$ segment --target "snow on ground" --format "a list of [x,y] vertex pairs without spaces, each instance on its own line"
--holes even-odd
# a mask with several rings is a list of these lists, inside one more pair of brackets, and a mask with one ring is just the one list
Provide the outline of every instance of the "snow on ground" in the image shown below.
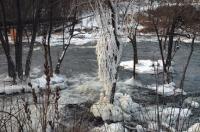
[[[17,81],[17,84],[12,84],[12,78],[6,77],[5,76],[7,75],[4,75],[4,79],[0,79],[3,82],[0,85],[0,93],[3,94],[9,94],[25,92],[31,92],[33,87],[37,93],[38,92],[41,90],[46,88],[46,76],[44,75],[38,78],[32,79],[30,81],[32,85],[32,87],[28,86],[27,82],[23,82]],[[50,81],[50,87],[53,91],[54,90],[57,88],[63,89],[67,88],[67,86],[66,77],[63,75],[58,75],[54,74]],[[37,72],[38,69],[36,67],[35,71]],[[34,77],[37,75],[33,75]]]
[[176,89],[175,84],[176,83],[172,82],[168,84],[158,85],[154,84],[150,85],[147,86],[147,88],[156,92],[160,95],[167,96],[171,96],[175,95],[173,96],[184,94],[182,95],[186,95],[186,92],[180,89],[181,88],[177,88]]
[[[138,64],[136,64],[136,73],[146,74],[144,73],[151,74],[155,74],[158,68],[158,72],[161,72],[163,68],[162,61],[160,60],[156,61],[148,60],[138,60]],[[120,67],[121,66],[125,69],[129,70],[133,70],[133,63],[135,63],[131,60],[129,61],[123,61],[120,63]]]
[[[57,88],[61,89],[65,89],[67,87],[66,78],[64,75],[60,75],[54,74],[52,78],[51,76],[50,83],[50,88],[53,89]],[[32,87],[36,89],[37,90],[45,89],[46,87],[46,82],[47,84],[46,77],[45,75],[41,76],[40,78],[32,79],[31,81]]]

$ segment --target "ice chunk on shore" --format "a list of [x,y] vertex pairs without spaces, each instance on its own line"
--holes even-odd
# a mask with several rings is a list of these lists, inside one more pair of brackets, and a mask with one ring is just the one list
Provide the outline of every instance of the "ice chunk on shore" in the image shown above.
[[[138,64],[136,64],[136,73],[151,74],[155,74],[158,68],[158,72],[161,72],[163,68],[162,61],[162,60],[155,61],[149,60],[138,60]],[[124,69],[131,70],[133,70],[133,61],[131,60],[129,61],[122,61],[120,64],[121,67],[124,67]]]
[[175,88],[175,84],[176,83],[172,82],[168,84],[159,85],[157,86],[156,84],[148,85],[147,88],[152,90],[156,92],[156,90],[158,94],[165,96],[171,96],[175,95],[173,96],[184,94],[182,95],[186,95],[186,92],[179,88]]
[[134,102],[133,101],[130,95],[126,94],[119,93],[115,93],[115,96],[114,105],[118,106],[125,112],[129,114],[133,113],[139,110],[137,109],[140,107],[139,104],[138,104]]
[[193,108],[197,108],[195,109],[199,108],[199,103],[195,101],[191,98],[188,98],[184,100],[184,104],[188,105]]
[[[66,83],[65,85],[66,81],[65,83],[66,77],[63,75],[61,75],[53,74],[53,77],[50,78],[50,87],[53,88],[60,87],[58,88],[62,89],[66,88]],[[34,88],[39,88],[44,89],[46,85],[47,81],[46,80],[46,76],[44,75],[39,78],[33,79],[31,81],[33,89]]]

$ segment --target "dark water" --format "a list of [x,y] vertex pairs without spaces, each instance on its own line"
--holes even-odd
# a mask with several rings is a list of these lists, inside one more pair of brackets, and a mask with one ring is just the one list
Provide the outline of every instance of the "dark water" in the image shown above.
[[[200,92],[200,44],[195,44],[194,50],[187,72],[185,80],[184,87],[185,91],[192,92]],[[174,82],[176,83],[177,87],[179,86],[183,71],[183,69],[186,63],[190,50],[190,45],[188,44],[183,44],[185,43],[181,44],[180,48],[175,55],[173,62],[174,61],[175,62],[174,69],[175,73],[173,75]],[[138,43],[138,58],[141,59],[149,59],[154,60],[161,59],[159,49],[158,44],[153,42],[142,42]],[[155,83],[155,78],[153,75],[145,74],[141,75],[141,74],[137,76],[137,79],[143,82],[143,84],[150,84]],[[132,48],[130,44],[128,44],[124,47],[123,58],[122,56],[122,61],[131,60],[132,58]],[[129,76],[131,76],[130,71],[126,71],[122,72],[123,76],[125,74]],[[127,77],[122,77],[122,79],[125,79]]]
[[[71,45],[66,53],[66,55],[63,61],[61,69],[61,73],[66,75],[69,78],[73,76],[77,76],[81,74],[85,74],[89,76],[97,77],[97,66],[95,50],[95,43],[89,43],[83,46],[79,46]],[[194,52],[189,65],[186,76],[185,81],[184,90],[190,92],[200,92],[200,44],[195,44]],[[175,73],[173,74],[174,80],[178,87],[182,76],[183,68],[185,65],[190,49],[190,44],[182,44],[176,54],[174,58],[175,65],[174,66]],[[138,42],[138,59],[148,59],[155,60],[160,59],[160,54],[158,44],[153,42]],[[40,50],[36,50],[33,54],[32,67],[36,67],[42,69],[43,69],[44,59],[44,54],[42,46],[39,45],[35,47],[40,47]],[[137,75],[137,80],[139,80],[146,85],[150,84],[155,83],[155,78],[153,75],[145,74]],[[131,60],[133,55],[132,48],[131,44],[125,44],[123,51],[122,61]],[[51,48],[51,52],[53,61],[54,68],[58,58],[62,50],[62,46],[56,46]],[[2,50],[0,47],[0,74],[5,73],[7,70],[6,60]],[[129,79],[132,75],[132,71],[124,70],[121,68],[119,76],[120,80],[124,80]],[[25,65],[26,54],[27,56],[28,47],[24,46],[24,53],[23,60]],[[13,47],[12,52],[14,55]]]

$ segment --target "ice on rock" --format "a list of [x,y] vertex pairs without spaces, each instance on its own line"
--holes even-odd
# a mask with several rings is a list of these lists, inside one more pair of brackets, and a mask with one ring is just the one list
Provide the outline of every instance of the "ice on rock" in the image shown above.
[[90,110],[94,115],[96,117],[101,117],[104,121],[108,120],[117,121],[122,121],[123,119],[123,113],[121,109],[120,108],[120,107],[114,105],[109,103],[103,102],[98,102],[94,104],[93,105]]
[[184,100],[184,104],[188,105],[193,108],[197,108],[195,109],[199,108],[199,103],[195,101],[191,98],[188,98]]
[[129,131],[125,128],[123,126],[121,123],[115,123],[109,124],[105,123],[103,126],[94,128],[94,129],[90,131],[92,132],[127,132]]
[[195,101],[192,101],[190,105],[191,105],[191,107],[195,108],[199,108],[199,103]]
[[115,93],[115,97],[114,104],[115,105],[119,106],[123,111],[129,114],[133,113],[139,110],[137,109],[140,107],[139,104],[138,104],[134,102],[133,101],[130,95],[126,94],[123,95],[122,93]]
[[189,128],[187,132],[200,132],[200,123],[196,123],[190,127]]

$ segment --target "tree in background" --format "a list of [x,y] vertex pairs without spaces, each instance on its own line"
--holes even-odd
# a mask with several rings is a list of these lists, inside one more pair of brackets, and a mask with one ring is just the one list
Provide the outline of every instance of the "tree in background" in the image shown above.
[[[177,50],[175,44],[175,40],[180,37],[184,37],[188,38],[187,34],[183,32],[182,28],[185,24],[184,15],[186,18],[186,14],[182,12],[187,12],[189,6],[192,6],[184,3],[179,4],[179,1],[168,2],[164,1],[160,1],[160,6],[156,8],[152,6],[146,11],[145,10],[141,16],[143,20],[141,24],[144,26],[143,32],[147,32],[156,33],[157,38],[158,40],[160,52],[163,64],[163,70],[165,79],[164,80],[169,83],[171,81],[170,67],[171,69],[171,63],[175,54]],[[166,50],[165,46],[166,47],[168,48]]]
[[[53,69],[50,50],[50,45],[51,35],[54,31],[53,32],[53,28],[59,26],[61,21],[67,22],[71,22],[71,16],[63,16],[61,12],[62,11],[68,12],[72,9],[70,8],[66,10],[61,9],[66,7],[61,5],[65,5],[71,8],[71,3],[67,0],[61,1],[56,1],[46,0],[42,1],[38,0],[31,1],[21,0],[12,1],[12,0],[5,1],[1,0],[0,3],[0,8],[1,12],[0,19],[0,40],[6,56],[8,64],[8,75],[15,80],[18,74],[18,78],[22,80],[25,75],[25,79],[29,77],[31,66],[31,62],[35,40],[37,35],[41,34],[41,30],[46,30],[47,34],[48,51],[48,55],[51,71],[51,76],[53,73]],[[10,45],[8,32],[9,28],[16,28],[16,41],[14,42],[15,46],[15,63],[11,56],[10,49]],[[26,58],[25,65],[25,74],[23,74],[23,58],[22,60],[23,54],[23,37],[27,34],[29,50]],[[31,40],[29,43],[29,36]],[[56,8],[60,6],[62,8]],[[72,24],[67,26],[73,26]],[[69,1],[75,1],[71,0]]]

